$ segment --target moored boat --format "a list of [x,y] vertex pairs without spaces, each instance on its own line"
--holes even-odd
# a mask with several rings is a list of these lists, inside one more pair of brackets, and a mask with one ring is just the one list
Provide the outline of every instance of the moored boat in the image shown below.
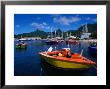
[[55,40],[49,40],[45,42],[47,45],[57,45],[59,42]]
[[39,53],[42,59],[49,63],[50,64],[56,67],[66,69],[87,69],[96,64],[96,63],[84,57],[80,54],[76,53],[71,53],[71,57],[68,53],[70,53],[70,51],[66,51],[69,49],[65,48],[67,49],[63,49],[59,51],[44,52],[41,52]]
[[16,49],[22,49],[27,48],[27,44],[23,42],[16,44]]
[[78,44],[78,40],[75,38],[77,37],[71,36],[67,38],[66,43],[67,44]]
[[78,44],[78,41],[74,40],[70,40],[66,41],[66,44]]
[[23,38],[19,39],[19,41],[31,41],[33,39],[26,38]]
[[62,37],[56,36],[56,29],[55,32],[55,36],[52,35],[52,27],[51,30],[51,36],[50,37],[52,38],[48,38],[46,42],[44,42],[48,45],[58,45],[60,43],[64,42],[63,37],[63,31],[62,33]]

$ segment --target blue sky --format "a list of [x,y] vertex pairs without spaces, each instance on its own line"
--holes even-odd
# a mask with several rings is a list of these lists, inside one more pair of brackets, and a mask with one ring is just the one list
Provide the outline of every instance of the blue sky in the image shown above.
[[14,17],[14,33],[17,34],[26,33],[34,31],[37,29],[44,30],[42,31],[50,32],[52,28],[52,32],[53,31],[59,28],[63,31],[72,30],[76,30],[82,25],[88,23],[96,23],[97,21],[97,15],[95,14],[15,14]]

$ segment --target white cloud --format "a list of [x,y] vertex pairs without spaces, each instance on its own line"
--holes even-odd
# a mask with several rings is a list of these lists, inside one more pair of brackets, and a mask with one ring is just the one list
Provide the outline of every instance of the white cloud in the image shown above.
[[71,25],[69,24],[77,22],[81,20],[81,18],[77,17],[77,16],[69,18],[68,18],[64,16],[62,17],[57,17],[53,18],[53,21],[59,23],[63,25]]
[[47,23],[43,22],[43,25],[47,25]]
[[92,20],[91,19],[90,17],[88,17],[84,19],[88,20]]
[[81,20],[81,18],[77,17],[72,17],[70,21],[71,22],[77,22]]
[[86,18],[85,19],[85,20],[97,22],[97,19],[96,18],[92,18],[88,17]]
[[21,27],[19,26],[21,25],[16,25],[17,28]]
[[51,28],[47,25],[48,24],[44,22],[42,23],[38,23],[34,22],[30,24],[32,25],[31,26],[35,27],[33,28],[44,29],[49,29]]

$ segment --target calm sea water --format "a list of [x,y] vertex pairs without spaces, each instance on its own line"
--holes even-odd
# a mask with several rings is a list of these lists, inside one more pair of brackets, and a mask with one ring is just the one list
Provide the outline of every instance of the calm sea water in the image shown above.
[[[34,40],[36,41],[25,41],[28,45],[27,49],[20,49],[22,50],[14,48],[14,75],[17,76],[96,76],[97,74],[97,66],[94,66],[89,69],[84,71],[70,70],[66,70],[58,69],[54,68],[47,64],[42,62],[40,57],[38,53],[43,51],[47,51],[48,49],[51,45],[46,45],[44,41],[38,40]],[[80,45],[69,45],[69,46],[70,47],[72,52],[75,52],[80,53],[83,48],[83,56],[84,56],[97,63],[97,57],[92,55],[88,52],[88,47],[90,44],[90,43],[86,41],[87,42],[82,42],[84,41],[80,42]],[[52,45],[54,51],[55,50],[55,46],[57,51],[57,49],[61,49],[65,47],[68,47],[68,45],[64,44],[66,43],[59,43],[61,44],[54,46],[56,45]],[[18,43],[16,40],[14,43]]]

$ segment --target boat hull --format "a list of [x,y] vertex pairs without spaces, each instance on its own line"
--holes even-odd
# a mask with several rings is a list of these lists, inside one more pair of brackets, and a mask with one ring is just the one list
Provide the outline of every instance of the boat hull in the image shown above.
[[52,41],[48,42],[47,40],[46,44],[49,45],[56,45],[60,42],[54,41]]
[[79,43],[76,41],[66,41],[66,44],[74,44],[74,45]]
[[41,55],[41,58],[47,62],[51,65],[52,65],[58,68],[71,69],[87,69],[91,67],[93,65],[91,64],[80,63],[74,62],[70,62],[66,61],[56,60],[52,58],[47,57],[43,55]]

